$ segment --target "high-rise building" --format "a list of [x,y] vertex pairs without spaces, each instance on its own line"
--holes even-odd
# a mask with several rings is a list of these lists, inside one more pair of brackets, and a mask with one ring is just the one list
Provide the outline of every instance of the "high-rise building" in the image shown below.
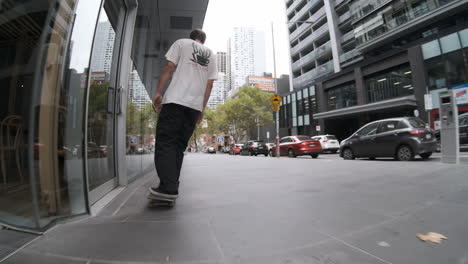
[[230,90],[235,89],[245,84],[245,78],[250,75],[261,75],[265,70],[266,65],[265,58],[265,37],[264,33],[253,28],[245,27],[238,28],[235,28],[228,44],[228,50],[229,56],[228,61],[230,65],[228,71],[229,76]]
[[218,79],[214,81],[212,91],[207,105],[213,110],[216,110],[217,105],[222,104],[224,104],[226,97],[226,76],[224,73],[220,72],[218,75]]
[[227,72],[227,56],[226,52],[217,52],[216,59],[217,57],[217,62],[218,72],[220,72],[226,74]]
[[111,72],[112,60],[115,38],[115,32],[111,25],[109,21],[99,22],[97,27],[96,32],[95,40],[93,50],[94,54],[91,62],[91,72],[104,72],[109,73]]
[[147,104],[151,102],[151,100],[149,96],[143,83],[142,82],[138,72],[136,69],[132,69],[134,70],[130,73],[129,84],[129,91],[128,95],[129,97],[129,101],[135,105],[140,110],[144,108]]
[[[464,0],[417,0],[395,1],[368,0],[364,1],[352,0],[339,0],[335,1],[323,0],[286,0],[292,63],[293,92],[286,96],[283,102],[283,109],[290,107],[296,111],[282,113],[283,118],[281,125],[287,133],[312,134],[322,133],[335,134],[340,139],[346,138],[367,122],[388,117],[409,116],[417,115],[432,126],[438,117],[436,111],[425,111],[424,94],[437,93],[441,90],[468,83],[468,63],[462,60],[468,53],[468,2]],[[460,106],[459,112],[468,111],[468,107]]]

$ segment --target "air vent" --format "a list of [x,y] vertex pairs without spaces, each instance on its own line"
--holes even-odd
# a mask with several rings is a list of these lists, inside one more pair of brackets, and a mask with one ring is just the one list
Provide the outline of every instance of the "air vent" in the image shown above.
[[175,16],[171,16],[170,19],[170,24],[172,29],[179,29],[186,30],[190,30],[192,29],[193,21],[193,17],[185,17]]

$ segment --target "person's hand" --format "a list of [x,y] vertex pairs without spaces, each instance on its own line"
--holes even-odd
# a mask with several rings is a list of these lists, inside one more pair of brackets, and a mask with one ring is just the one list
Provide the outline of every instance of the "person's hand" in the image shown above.
[[197,121],[197,125],[199,125],[203,120],[204,116],[204,112],[201,112],[199,116]]
[[162,95],[158,94],[156,94],[153,99],[152,101],[152,105],[153,109],[156,113],[159,113],[161,109],[162,105]]

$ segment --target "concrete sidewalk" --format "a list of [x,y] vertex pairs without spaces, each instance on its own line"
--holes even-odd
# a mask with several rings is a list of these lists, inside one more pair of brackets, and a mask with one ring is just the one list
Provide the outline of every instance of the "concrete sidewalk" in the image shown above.
[[[326,263],[365,264],[390,263],[413,264],[468,263],[468,165],[444,165],[436,160],[408,162],[358,160],[348,161],[324,155],[316,159],[300,159],[228,156],[222,155],[191,154],[187,156],[182,178],[181,195],[175,208],[149,208],[145,194],[148,187],[155,183],[154,175],[149,175],[133,183],[96,216],[59,225],[4,263],[235,263]],[[416,233],[439,232],[450,238],[441,244],[423,243],[417,239]]]

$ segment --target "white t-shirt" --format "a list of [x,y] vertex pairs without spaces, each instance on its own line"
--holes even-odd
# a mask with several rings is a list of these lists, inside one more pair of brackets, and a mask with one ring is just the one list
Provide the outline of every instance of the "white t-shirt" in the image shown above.
[[164,95],[163,104],[173,103],[185,106],[199,111],[203,111],[203,102],[208,80],[216,80],[218,76],[216,61],[216,56],[211,50],[200,43],[190,39],[180,39],[173,44],[166,55],[166,59],[177,65],[176,70],[173,75],[172,80]]

